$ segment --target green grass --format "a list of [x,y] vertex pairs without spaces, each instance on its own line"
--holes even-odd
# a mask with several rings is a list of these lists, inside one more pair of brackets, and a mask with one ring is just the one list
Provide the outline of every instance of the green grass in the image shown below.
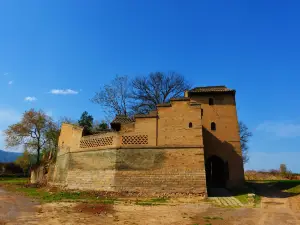
[[278,181],[274,183],[274,187],[278,188],[286,192],[296,194],[300,194],[300,181],[298,180],[280,180],[282,181]]
[[270,185],[283,191],[286,192],[294,194],[300,194],[300,180],[264,180],[262,181],[250,181],[253,183],[263,183],[270,184]]
[[23,184],[27,183],[29,179],[28,178],[24,178],[8,177],[0,177],[0,184]]
[[109,204],[114,204],[117,199],[115,198],[107,198],[102,196],[98,196],[97,193],[73,191],[58,191],[50,192],[44,188],[25,186],[28,182],[28,178],[0,178],[0,186],[1,186],[10,191],[16,192],[32,198],[37,200],[41,202],[45,202],[66,201],[83,201],[96,203]]
[[242,204],[248,204],[248,194],[240,194],[233,196],[238,199]]
[[253,193],[253,191],[250,186],[250,185],[246,183],[246,184],[243,188],[235,189],[230,190],[234,197],[238,199],[242,204],[248,204],[248,193]]
[[168,198],[151,198],[153,199],[136,201],[136,205],[149,205],[147,206],[154,205],[159,205],[167,202],[168,200]]

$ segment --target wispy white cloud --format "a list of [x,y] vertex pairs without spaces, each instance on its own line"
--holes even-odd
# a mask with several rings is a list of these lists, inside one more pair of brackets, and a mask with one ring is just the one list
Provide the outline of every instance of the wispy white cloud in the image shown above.
[[300,137],[300,125],[299,123],[287,122],[277,122],[267,121],[257,126],[256,130],[261,131],[272,134],[276,135],[278,137],[283,137],[287,138],[292,137]]
[[37,101],[37,98],[36,97],[32,97],[28,96],[27,98],[26,96],[24,100],[30,102]]
[[77,94],[78,94],[78,91],[77,91],[70,89],[53,89],[49,92],[52,94],[59,95],[69,95],[74,94],[72,95]]
[[10,85],[11,85],[15,82],[12,80],[7,83]]
[[7,73],[4,73],[4,76],[6,76],[10,73],[5,72]]

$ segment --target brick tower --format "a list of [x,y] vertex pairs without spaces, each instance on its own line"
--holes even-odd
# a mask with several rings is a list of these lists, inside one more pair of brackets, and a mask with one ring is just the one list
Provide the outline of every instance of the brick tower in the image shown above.
[[209,86],[207,87],[197,87],[191,90],[185,92],[185,97],[189,97],[193,100],[201,104],[201,113],[203,128],[203,137],[207,185],[211,187],[237,187],[243,185],[244,179],[244,172],[239,133],[238,121],[236,108],[235,95],[236,91],[232,89],[229,89],[225,86]]

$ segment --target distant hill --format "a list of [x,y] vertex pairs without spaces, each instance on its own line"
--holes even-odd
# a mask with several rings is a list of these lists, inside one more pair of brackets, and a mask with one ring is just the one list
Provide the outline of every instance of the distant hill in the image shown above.
[[22,153],[9,152],[1,150],[0,151],[0,163],[3,162],[14,162]]

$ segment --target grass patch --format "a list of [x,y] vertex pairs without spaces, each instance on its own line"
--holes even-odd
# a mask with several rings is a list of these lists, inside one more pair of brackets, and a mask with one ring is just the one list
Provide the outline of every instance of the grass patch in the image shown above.
[[240,194],[234,195],[235,198],[239,200],[242,204],[248,204],[248,194],[247,193],[245,194]]
[[149,201],[153,202],[164,203],[166,203],[167,202],[169,198],[153,198]]
[[274,187],[282,191],[293,194],[300,194],[300,180],[262,180],[264,181],[258,180],[260,181],[252,181],[248,183],[262,183],[267,184],[271,187]]
[[208,220],[223,220],[223,218],[222,217],[214,216],[213,217],[209,216],[204,216],[203,219]]
[[154,205],[160,205],[167,202],[168,200],[168,198],[151,198],[153,199],[145,200],[138,200],[136,201],[136,205],[149,205],[147,206]]
[[10,177],[0,177],[0,184],[24,184],[28,182],[29,180],[28,178],[24,178]]
[[279,188],[279,189],[289,193],[298,194],[300,194],[300,181],[298,180],[280,180],[282,181],[278,181],[274,183],[274,187]]
[[[238,199],[242,204],[246,205],[253,202],[249,202],[249,198],[248,195],[249,193],[253,193],[255,194],[254,199],[254,206],[258,206],[260,204],[261,200],[261,196],[256,192],[254,183],[257,183],[253,181],[246,181],[245,184],[243,188],[236,189],[232,189],[230,190],[234,197]],[[264,183],[264,181],[261,182]]]
[[10,191],[16,192],[35,199],[41,202],[45,202],[68,201],[82,201],[95,203],[110,204],[114,204],[117,199],[115,198],[111,198],[100,196],[95,192],[90,192],[68,191],[56,191],[52,192],[42,187],[41,188],[28,185],[28,178],[0,178],[0,186],[1,186]]
[[248,198],[248,193],[253,193],[253,191],[250,184],[248,183],[247,182],[243,188],[233,189],[230,190],[230,191],[233,195],[236,198],[243,204],[247,204],[249,203]]

